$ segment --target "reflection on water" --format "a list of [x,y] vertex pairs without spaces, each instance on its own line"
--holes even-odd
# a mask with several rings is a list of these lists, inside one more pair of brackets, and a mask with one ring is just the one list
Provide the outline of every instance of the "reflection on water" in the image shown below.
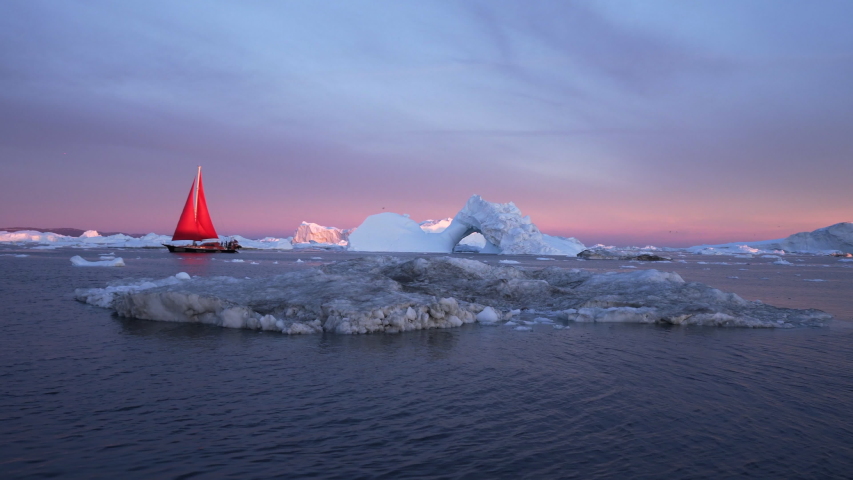
[[211,263],[223,260],[215,256],[218,254],[202,253],[184,253],[176,254],[172,253],[172,259],[177,261],[181,269],[192,276],[209,276]]
[[848,413],[853,403],[853,329],[845,323],[828,328],[769,331],[637,325],[572,325],[566,330],[537,324],[531,332],[474,325],[453,329],[364,336],[318,335],[289,337],[274,333],[118,318],[105,310],[73,302],[68,292],[129,276],[157,278],[183,271],[196,275],[264,276],[284,271],[272,259],[293,262],[292,257],[272,256],[258,265],[225,263],[222,256],[142,252],[123,269],[71,269],[66,253],[49,253],[0,264],[0,303],[8,307],[3,314],[0,359],[3,394],[0,398],[0,477],[55,476],[78,478],[272,477],[357,478],[362,477],[547,478],[846,477],[853,468],[853,423]]

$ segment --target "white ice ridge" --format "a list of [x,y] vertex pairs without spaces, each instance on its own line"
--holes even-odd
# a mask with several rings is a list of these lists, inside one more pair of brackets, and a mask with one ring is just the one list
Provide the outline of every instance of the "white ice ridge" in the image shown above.
[[133,293],[148,289],[175,284],[192,279],[186,272],[181,272],[173,276],[157,280],[149,279],[127,280],[112,282],[105,288],[79,289],[75,291],[76,300],[103,308],[112,308],[115,300],[117,296]]
[[303,221],[297,229],[293,237],[292,244],[312,243],[334,245],[347,245],[349,235],[352,231],[352,229],[343,230],[335,227],[327,227],[316,224]]
[[98,261],[88,261],[79,256],[73,256],[70,260],[73,266],[88,267],[124,267],[125,263],[121,257],[115,258],[116,257],[104,258]]
[[473,233],[481,233],[484,240],[483,253],[551,255],[575,255],[586,248],[576,239],[543,235],[527,216],[522,216],[520,210],[511,202],[503,204],[488,202],[474,194],[446,227],[443,221],[420,225],[407,216],[387,212],[370,216],[349,236],[349,250],[354,251],[410,252],[435,252],[450,253],[459,242]]
[[227,327],[277,331],[289,334],[329,332],[356,334],[456,327],[477,321],[491,324],[506,320],[522,309],[535,312],[538,317],[581,322],[622,322],[733,327],[772,327],[820,326],[832,318],[821,311],[784,309],[746,300],[699,283],[686,283],[678,274],[647,270],[624,273],[594,274],[576,269],[494,266],[472,260],[454,257],[403,259],[381,256],[361,258],[265,278],[239,279],[228,277],[195,278],[181,281],[173,277],[157,281],[144,280],[112,284],[104,289],[77,289],[76,298],[83,302],[114,309],[120,316],[163,321],[205,323]]
[[800,232],[781,239],[752,242],[735,242],[726,244],[693,246],[686,250],[692,253],[703,254],[724,254],[745,253],[750,254],[773,253],[793,253],[824,254],[841,252],[846,253],[853,253],[853,222],[843,222],[809,232]]
[[[57,248],[62,247],[85,248],[95,247],[114,248],[163,248],[163,243],[184,244],[192,243],[187,241],[172,242],[171,236],[152,233],[137,238],[122,234],[103,236],[96,231],[90,230],[77,237],[62,235],[54,233],[28,230],[13,232],[0,231],[0,243],[12,243],[20,245],[36,245],[32,248]],[[245,249],[288,250],[293,248],[289,239],[268,237],[258,240],[252,240],[236,235],[231,238],[236,238]],[[227,237],[221,236],[219,240],[224,241]]]

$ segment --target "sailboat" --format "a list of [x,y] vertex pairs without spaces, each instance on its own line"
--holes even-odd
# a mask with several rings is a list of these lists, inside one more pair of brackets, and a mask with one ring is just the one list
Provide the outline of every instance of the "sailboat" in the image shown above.
[[207,253],[236,253],[240,247],[236,240],[231,239],[223,245],[219,240],[208,211],[202,182],[201,167],[199,165],[197,175],[193,180],[189,194],[171,241],[190,240],[194,241],[192,245],[177,245],[163,244],[172,252]]

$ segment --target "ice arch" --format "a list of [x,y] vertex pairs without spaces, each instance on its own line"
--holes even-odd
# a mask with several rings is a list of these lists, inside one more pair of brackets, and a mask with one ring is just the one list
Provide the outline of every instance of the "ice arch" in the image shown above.
[[481,233],[487,241],[484,253],[558,255],[575,255],[586,247],[573,238],[552,237],[542,234],[527,216],[522,216],[520,210],[511,202],[502,204],[484,201],[479,195],[473,195],[444,231],[437,233],[426,232],[415,222],[404,215],[385,213],[369,216],[349,237],[349,249],[353,251],[420,252],[437,252],[450,253],[458,242],[473,232]]

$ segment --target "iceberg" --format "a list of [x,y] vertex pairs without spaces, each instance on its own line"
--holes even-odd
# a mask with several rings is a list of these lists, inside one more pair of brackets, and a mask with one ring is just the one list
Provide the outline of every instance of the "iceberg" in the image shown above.
[[103,236],[93,230],[88,230],[78,237],[57,234],[50,232],[29,231],[5,232],[0,232],[0,242],[4,242],[20,244],[37,244],[32,248],[49,247],[53,248],[66,247],[88,248],[93,247],[118,248],[161,248],[163,243],[172,240],[169,236],[150,233],[142,237],[137,238],[122,234]]
[[347,245],[349,234],[353,231],[350,229],[344,230],[333,227],[327,227],[316,224],[302,221],[293,237],[292,243],[297,244],[312,243],[334,245]]
[[[485,253],[483,251],[486,246],[487,242],[484,236],[477,232],[473,232],[459,241],[453,249],[454,252],[462,252]],[[428,233],[442,233],[453,222],[452,216],[441,220],[427,220],[419,224],[422,230]]]
[[457,327],[471,323],[495,324],[523,311],[566,322],[620,322],[727,327],[778,328],[824,325],[832,317],[822,311],[779,308],[739,297],[702,284],[685,282],[678,274],[649,270],[602,274],[556,267],[530,268],[488,264],[474,260],[452,257],[403,259],[387,256],[370,256],[263,278],[240,279],[225,277],[124,281],[101,288],[75,290],[75,297],[82,302],[113,309],[120,316],[151,320],[213,324],[224,327],[274,331],[290,334],[331,332],[343,334],[390,333],[424,329]]
[[4,231],[0,232],[0,242],[7,243],[40,243],[44,244],[60,242],[66,239],[75,238],[50,232],[42,232],[31,230],[21,230],[23,231],[10,232]]
[[787,252],[832,253],[853,253],[853,222],[843,222],[809,232],[803,232],[792,235],[781,240],[781,249]]
[[[253,240],[237,235],[230,236],[237,241],[243,249],[266,250],[292,250],[293,246],[289,238],[266,237],[258,240]],[[226,237],[220,237],[220,241],[225,241]]]
[[822,254],[841,253],[853,253],[853,222],[843,222],[809,232],[800,232],[781,239],[752,242],[734,242],[725,244],[696,246],[688,248],[688,252],[698,254],[737,254],[788,253]]
[[[565,255],[574,256],[585,248],[582,243],[573,238],[553,237],[541,233],[528,216],[522,216],[520,210],[511,202],[503,204],[489,202],[474,194],[466,204],[448,224],[446,220],[416,223],[407,216],[386,212],[368,217],[349,237],[349,249],[353,251],[376,252],[428,252],[451,253],[457,244],[474,233],[482,234],[483,242],[480,251],[484,253],[546,255]],[[475,236],[468,244],[473,244],[479,239]]]
[[434,220],[430,219],[419,223],[421,229],[428,233],[440,233],[444,231],[451,224],[453,219],[452,216],[444,219],[438,220]]
[[349,237],[348,250],[358,252],[406,252],[429,253],[450,253],[456,243],[453,237],[447,235],[446,230],[439,233],[431,233],[423,230],[417,222],[404,215],[388,212],[368,216],[364,221]]

